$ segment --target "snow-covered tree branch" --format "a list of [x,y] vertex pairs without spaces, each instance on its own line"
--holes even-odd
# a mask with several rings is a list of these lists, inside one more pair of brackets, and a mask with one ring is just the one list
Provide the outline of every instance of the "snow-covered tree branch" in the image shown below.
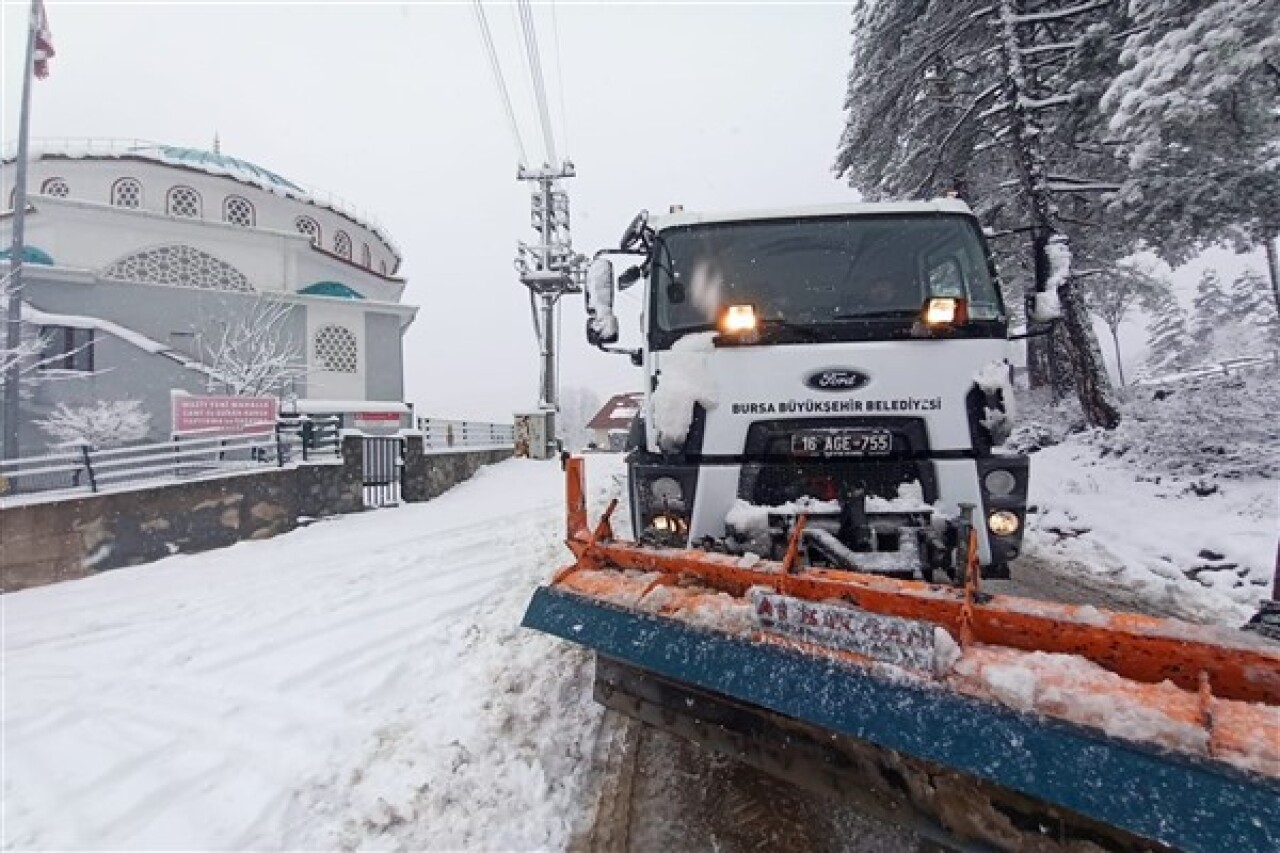
[[56,442],[62,444],[88,445],[96,449],[113,447],[144,439],[149,431],[151,417],[136,400],[120,401],[98,401],[92,404],[77,406],[61,404],[45,419],[37,420],[36,424]]
[[292,384],[307,375],[303,345],[291,328],[292,307],[288,304],[260,298],[250,311],[222,324],[221,329],[202,342],[203,359],[211,371],[210,390],[236,396],[279,396],[287,392]]

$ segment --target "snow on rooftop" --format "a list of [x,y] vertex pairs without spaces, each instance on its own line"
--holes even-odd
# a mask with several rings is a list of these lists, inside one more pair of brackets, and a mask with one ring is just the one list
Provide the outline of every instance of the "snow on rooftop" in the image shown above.
[[971,208],[960,199],[941,198],[928,201],[861,202],[845,202],[820,205],[709,212],[683,211],[652,217],[651,224],[656,230],[673,227],[710,223],[756,221],[778,219],[871,215],[939,213],[973,216]]
[[[386,243],[398,260],[402,257],[399,249],[383,227],[371,217],[346,200],[327,192],[299,184],[252,162],[213,151],[171,145],[143,140],[98,140],[94,139],[64,140],[36,140],[31,141],[31,159],[140,159],[204,172],[211,175],[230,178],[273,193],[328,209],[374,232]],[[15,160],[16,146],[10,144],[5,146],[0,162],[6,164]]]

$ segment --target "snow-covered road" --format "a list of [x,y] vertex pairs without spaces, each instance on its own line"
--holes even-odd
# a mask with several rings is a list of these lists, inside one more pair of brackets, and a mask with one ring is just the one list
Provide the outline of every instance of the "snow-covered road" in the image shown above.
[[[560,543],[563,521],[559,465],[511,460],[488,469],[433,502],[328,521],[279,537],[3,597],[4,685],[3,845],[10,849],[178,849],[387,847],[563,847],[581,817],[582,787],[594,784],[589,758],[601,714],[591,703],[585,653],[517,626],[529,593],[568,553]],[[597,499],[618,486],[609,470],[593,477]]]
[[[768,825],[739,820],[760,799],[784,797],[776,782],[649,732],[633,762],[641,777],[625,800],[609,804],[610,748],[616,737],[591,699],[590,656],[574,646],[516,627],[533,588],[564,562],[562,472],[554,463],[511,461],[491,467],[432,502],[325,521],[271,540],[110,572],[94,578],[0,596],[4,626],[2,845],[7,849],[563,849],[592,843],[611,813],[627,849],[677,845],[752,850],[761,839],[817,838],[823,822],[790,823],[794,809]],[[1010,591],[1233,623],[1258,596],[1275,495],[1270,484],[1249,481],[1207,498],[1140,480],[1120,466],[1063,446],[1036,454],[1028,556],[1015,565]],[[833,831],[810,849],[841,849],[835,840],[857,838],[856,849],[897,849],[902,834],[832,810]],[[617,456],[593,455],[587,458],[593,517],[622,489],[623,464]],[[713,800],[737,804],[728,823],[706,819]],[[627,819],[632,799],[643,804],[645,834]],[[1199,571],[1203,548],[1221,549],[1221,558]]]

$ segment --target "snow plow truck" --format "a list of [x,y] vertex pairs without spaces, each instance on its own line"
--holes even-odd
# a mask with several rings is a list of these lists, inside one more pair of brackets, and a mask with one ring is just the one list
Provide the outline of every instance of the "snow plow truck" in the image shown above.
[[[645,372],[645,402],[633,425],[627,458],[632,540],[614,535],[614,501],[599,519],[588,519],[582,459],[566,457],[567,542],[577,559],[534,594],[523,623],[596,651],[596,699],[617,711],[903,824],[951,849],[1280,850],[1280,645],[1261,636],[1130,614],[988,593],[982,579],[1005,576],[1021,549],[1030,471],[1027,457],[1001,450],[1012,417],[1008,319],[982,230],[965,203],[942,199],[708,215],[673,209],[668,217],[636,216],[615,251],[598,253],[586,276],[587,338],[600,349],[628,354]],[[641,349],[619,349],[614,291],[644,283]],[[617,277],[609,254],[631,262]]]

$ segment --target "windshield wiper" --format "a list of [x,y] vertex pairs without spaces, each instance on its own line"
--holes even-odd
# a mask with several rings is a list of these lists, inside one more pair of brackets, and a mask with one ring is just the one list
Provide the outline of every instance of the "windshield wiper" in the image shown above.
[[776,319],[764,319],[762,328],[766,331],[775,329],[793,333],[810,342],[817,342],[823,340],[823,334],[818,328],[811,324],[802,324]]
[[906,317],[913,317],[918,313],[915,309],[907,308],[898,308],[873,311],[864,311],[852,314],[837,315],[833,315],[833,319],[837,321]]

